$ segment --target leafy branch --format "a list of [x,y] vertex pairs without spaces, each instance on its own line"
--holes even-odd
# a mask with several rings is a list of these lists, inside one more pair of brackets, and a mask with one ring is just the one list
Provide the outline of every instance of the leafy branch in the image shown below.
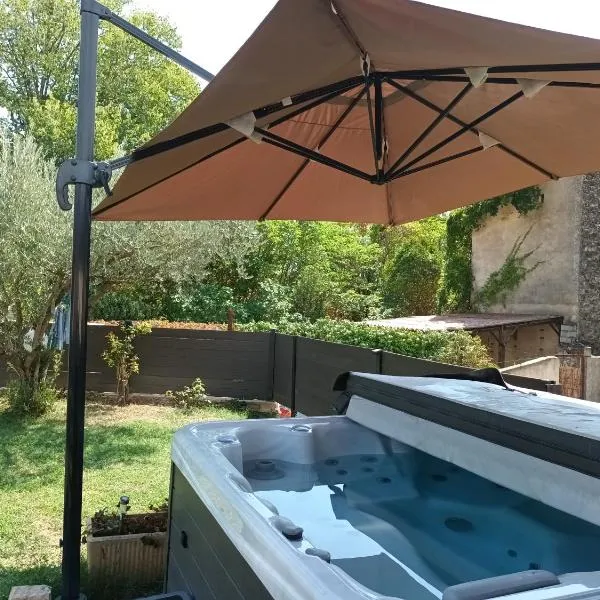
[[528,275],[545,261],[538,261],[528,267],[527,260],[538,250],[539,246],[522,254],[521,251],[523,244],[529,235],[533,227],[532,225],[523,235],[517,238],[501,267],[497,270],[491,273],[483,286],[474,296],[473,303],[480,310],[486,310],[491,306],[499,303],[505,305],[509,294],[518,288]]

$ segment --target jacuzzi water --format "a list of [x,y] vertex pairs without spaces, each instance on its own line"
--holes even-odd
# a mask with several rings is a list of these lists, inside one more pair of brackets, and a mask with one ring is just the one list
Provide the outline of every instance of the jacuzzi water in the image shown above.
[[545,569],[555,573],[598,570],[600,551],[600,528],[503,487],[444,461],[413,449],[410,455],[399,453],[335,456],[310,464],[301,464],[266,458],[244,462],[243,471],[256,496],[274,506],[278,512],[302,527],[311,544],[330,553],[331,561],[359,583],[380,594],[421,600],[440,598],[444,589],[454,584],[532,569]]

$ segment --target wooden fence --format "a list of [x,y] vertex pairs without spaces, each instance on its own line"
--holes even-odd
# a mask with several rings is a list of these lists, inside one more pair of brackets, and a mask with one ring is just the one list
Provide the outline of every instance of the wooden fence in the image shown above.
[[[149,335],[138,338],[135,343],[140,360],[140,373],[131,379],[131,392],[161,394],[170,389],[177,389],[189,384],[197,377],[203,378],[208,394],[246,399],[275,400],[299,412],[309,415],[330,415],[336,395],[331,389],[338,374],[348,371],[357,371],[396,375],[424,375],[436,373],[465,373],[468,369],[386,352],[273,333],[254,333],[157,328]],[[115,387],[114,373],[102,360],[101,355],[106,346],[106,334],[115,328],[91,324],[88,329],[88,363],[87,386],[90,391],[112,391]],[[558,391],[553,382],[507,375],[506,380],[511,384],[538,390]],[[0,366],[0,386],[6,382],[6,369]],[[60,384],[65,385],[67,376],[64,372]]]

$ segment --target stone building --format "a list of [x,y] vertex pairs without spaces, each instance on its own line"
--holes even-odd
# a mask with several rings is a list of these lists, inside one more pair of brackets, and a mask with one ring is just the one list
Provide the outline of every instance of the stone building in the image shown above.
[[578,342],[592,347],[594,354],[600,354],[600,172],[589,175],[564,179],[543,185],[544,201],[540,208],[522,216],[511,206],[503,208],[497,216],[489,218],[473,235],[472,244],[473,253],[472,260],[475,290],[481,289],[491,274],[502,266],[516,241],[529,231],[520,252],[534,251],[527,261],[530,265],[539,264],[507,298],[505,304],[488,307],[493,312],[562,316],[561,342],[568,344]]

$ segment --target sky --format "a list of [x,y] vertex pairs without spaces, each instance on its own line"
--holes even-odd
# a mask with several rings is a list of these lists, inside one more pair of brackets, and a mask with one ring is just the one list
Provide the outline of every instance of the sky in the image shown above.
[[[177,28],[183,40],[183,54],[210,72],[215,74],[233,55],[259,24],[275,3],[274,0],[133,0],[136,8],[148,8],[170,19]],[[591,37],[600,38],[600,2],[596,0],[570,0],[566,2],[547,0],[431,0],[426,3],[547,29]]]

